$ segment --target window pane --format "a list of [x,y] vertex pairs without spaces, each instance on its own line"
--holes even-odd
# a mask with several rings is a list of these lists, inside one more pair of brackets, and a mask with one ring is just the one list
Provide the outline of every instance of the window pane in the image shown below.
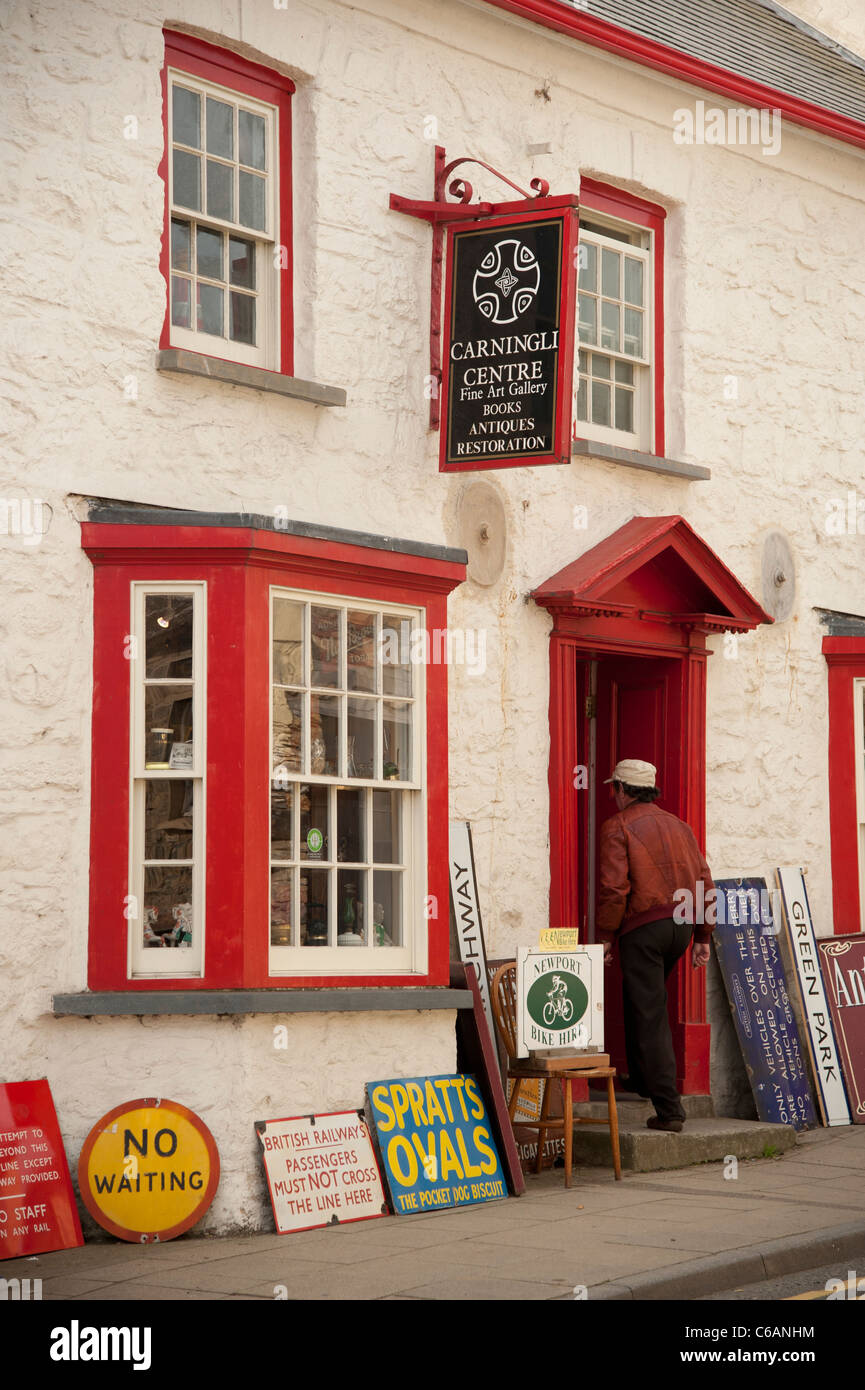
[[634,367],[629,363],[617,360],[615,363],[615,378],[617,382],[624,384],[633,385],[634,381]]
[[238,220],[243,226],[262,231],[266,229],[265,208],[265,179],[240,169],[239,176],[239,209]]
[[292,812],[294,800],[295,784],[290,782],[282,786],[278,782],[271,785],[271,858],[289,860],[294,858]]
[[238,132],[239,162],[252,168],[261,170],[265,170],[265,121],[263,117],[240,108],[238,115]]
[[273,689],[272,741],[273,774],[302,771],[302,724],[303,696],[286,690]]
[[326,785],[316,784],[303,784],[300,788],[300,856],[302,860],[328,860],[330,856],[328,824],[329,789]]
[[629,355],[642,357],[643,353],[643,313],[637,310],[625,308],[624,313],[624,351]]
[[594,424],[609,426],[611,422],[610,386],[602,382],[592,381],[592,420]]
[[397,792],[373,790],[373,862],[381,864],[397,864],[401,862],[400,815],[403,793]]
[[382,689],[385,694],[408,696],[412,694],[411,650],[412,628],[411,620],[403,616],[384,614],[382,622],[381,647],[382,671]]
[[292,896],[294,873],[292,869],[277,868],[271,870],[271,945],[291,945]]
[[218,287],[198,282],[197,287],[197,325],[198,331],[219,336],[224,336],[223,318],[223,290]]
[[192,867],[158,867],[144,868],[144,915],[143,932],[145,946],[180,947],[189,948],[192,944],[192,916],[193,906]]
[[276,684],[287,685],[303,685],[303,604],[280,598],[275,598],[273,609],[273,679]]
[[581,241],[578,248],[578,258],[579,270],[578,285],[579,289],[597,293],[597,248],[595,244],[585,241]]
[[172,217],[171,224],[171,267],[176,270],[191,271],[190,223]]
[[144,860],[172,860],[193,858],[193,782],[188,780],[163,779],[147,779],[145,786]]
[[192,693],[191,685],[145,685],[145,767],[149,769],[167,769],[172,767],[172,758],[175,768],[189,766],[193,736]]
[[348,699],[348,726],[347,777],[371,778],[375,777],[375,730],[376,700]]
[[606,349],[617,351],[621,350],[620,335],[620,306],[605,300],[602,304],[601,346]]
[[373,917],[374,945],[379,946],[397,946],[401,944],[401,895],[402,873],[376,870],[373,874]]
[[602,252],[602,295],[617,299],[621,297],[620,282],[620,265],[621,259],[620,254],[603,247]]
[[615,425],[617,429],[633,432],[633,392],[617,386],[615,393]]
[[230,294],[230,338],[235,341],[254,346],[256,341],[255,334],[255,299],[252,295],[240,294],[233,291]]
[[629,257],[625,257],[624,292],[624,297],[629,303],[643,306],[643,281],[644,265],[642,261]]
[[382,772],[384,780],[410,780],[412,764],[411,757],[411,730],[410,721],[411,707],[403,704],[383,702],[383,767]]
[[597,341],[597,301],[581,293],[579,297],[579,340],[594,345]]
[[337,859],[344,862],[364,862],[367,857],[365,850],[364,817],[366,790],[362,789],[337,788]]
[[339,720],[341,700],[337,697],[312,694],[310,698],[310,772],[317,775],[337,776],[339,772],[338,760],[339,752]]
[[591,368],[593,376],[607,380],[611,378],[611,359],[598,354],[592,354]]
[[311,685],[316,686],[335,687],[340,684],[340,609],[313,606],[311,610]]
[[207,132],[207,153],[233,160],[233,107],[226,103],[208,97],[206,110]]
[[192,663],[194,599],[192,595],[152,594],[145,596],[145,678],[150,679],[191,679],[193,674]]
[[172,276],[172,324],[182,327],[191,328],[190,308],[191,304],[191,282],[182,278]]
[[366,874],[357,870],[340,870],[337,876],[337,908],[338,914],[337,933],[337,945],[347,947],[364,945],[363,914],[363,890]]
[[300,872],[300,916],[301,946],[323,946],[328,944],[328,870],[302,868]]
[[210,279],[224,280],[223,265],[223,234],[208,229],[199,227],[197,231],[197,274]]
[[229,242],[230,281],[232,285],[251,289],[255,289],[255,243],[244,239],[231,236]]
[[234,166],[223,164],[207,159],[207,212],[209,216],[230,220],[234,219],[234,198],[233,194]]
[[174,84],[173,89],[173,141],[197,149],[201,146],[200,135],[200,97],[198,93]]
[[587,421],[587,381],[585,377],[580,377],[579,381],[577,397],[577,418],[583,421]]
[[200,182],[200,160],[197,156],[175,149],[173,153],[173,198],[175,204],[195,210],[199,210],[201,205]]
[[580,372],[586,374],[589,369],[588,365],[589,359],[589,354],[583,349],[578,349],[578,368]]
[[347,681],[349,690],[368,691],[375,691],[375,639],[376,619],[375,614],[360,610],[349,610],[347,614]]

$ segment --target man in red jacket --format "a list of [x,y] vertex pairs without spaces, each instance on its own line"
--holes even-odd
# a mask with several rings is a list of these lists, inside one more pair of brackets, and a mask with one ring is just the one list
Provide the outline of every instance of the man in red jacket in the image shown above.
[[680,1132],[686,1117],[676,1085],[676,1065],[667,1011],[666,979],[694,937],[693,966],[707,965],[712,926],[694,922],[695,908],[714,887],[709,868],[689,825],[653,804],[660,793],[655,785],[656,769],[651,763],[630,759],[618,763],[610,779],[618,813],[602,824],[600,835],[600,879],[596,925],[599,939],[605,943],[605,963],[611,961],[614,941],[618,942],[623,981],[624,1021],[629,1077],[623,1078],[627,1088],[651,1099],[657,1113],[646,1122],[650,1128]]

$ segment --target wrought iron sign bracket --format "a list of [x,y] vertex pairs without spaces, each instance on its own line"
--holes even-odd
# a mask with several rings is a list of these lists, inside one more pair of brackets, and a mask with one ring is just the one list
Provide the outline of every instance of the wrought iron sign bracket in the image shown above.
[[[440,391],[442,380],[442,295],[445,235],[445,223],[464,222],[525,211],[526,201],[537,203],[549,196],[549,182],[538,178],[531,180],[530,191],[526,191],[484,161],[466,156],[447,162],[445,147],[435,146],[434,196],[432,201],[410,199],[396,194],[390,194],[390,209],[431,223],[433,232],[432,245],[430,331],[430,429],[438,429],[440,422]],[[483,202],[471,203],[474,193],[473,185],[462,177],[451,178],[457,167],[466,163],[475,164],[486,170],[520,195],[520,199],[499,203]]]

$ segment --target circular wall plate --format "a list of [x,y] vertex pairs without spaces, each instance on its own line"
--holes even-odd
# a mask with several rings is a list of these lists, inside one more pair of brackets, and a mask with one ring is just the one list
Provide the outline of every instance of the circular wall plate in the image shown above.
[[762,606],[777,623],[788,619],[792,613],[795,600],[795,568],[792,550],[786,536],[779,532],[772,532],[764,539],[762,561]]
[[460,542],[468,554],[468,578],[481,585],[490,586],[497,581],[503,570],[506,552],[507,526],[504,502],[498,489],[485,479],[468,484],[461,496],[457,508]]

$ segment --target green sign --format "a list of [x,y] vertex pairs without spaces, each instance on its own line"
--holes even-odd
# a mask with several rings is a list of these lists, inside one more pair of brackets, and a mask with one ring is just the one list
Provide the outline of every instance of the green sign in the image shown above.
[[544,974],[533,981],[528,991],[526,1003],[529,1015],[539,1027],[560,1031],[568,1029],[581,1020],[588,1006],[588,990],[577,976],[565,970],[558,970]]
[[312,828],[307,833],[306,841],[309,851],[314,854],[320,853],[323,845],[323,835],[320,829]]

